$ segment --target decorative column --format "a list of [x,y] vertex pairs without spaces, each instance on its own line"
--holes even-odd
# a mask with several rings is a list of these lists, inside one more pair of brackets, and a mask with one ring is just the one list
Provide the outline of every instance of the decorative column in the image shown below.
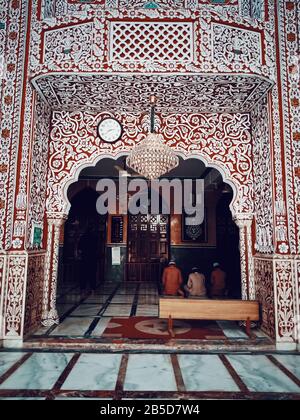
[[59,323],[59,319],[56,307],[57,281],[58,271],[59,246],[60,230],[65,221],[65,217],[62,215],[58,215],[54,219],[52,214],[47,220],[48,224],[47,249],[46,254],[45,275],[43,301],[43,307],[42,324],[45,326],[51,326]]
[[4,307],[3,309],[4,297],[4,289],[5,289],[4,285],[6,266],[6,257],[5,253],[1,253],[0,256],[0,344],[1,346],[1,341],[3,338],[3,322],[4,320],[3,315]]
[[297,339],[299,343],[299,320],[296,315],[300,312],[297,308],[297,300],[299,303],[299,298],[296,297],[296,284],[295,280],[296,276],[295,269],[295,259],[291,256],[284,256],[275,254],[273,260],[274,282],[275,308],[275,313],[276,323],[275,328],[277,349],[286,351],[291,350],[296,350],[297,344]]
[[276,83],[270,93],[269,108],[271,119],[273,180],[274,192],[275,238],[275,252],[273,258],[274,288],[276,324],[276,345],[279,350],[295,350],[297,346],[297,330],[299,330],[299,290],[295,261],[299,254],[299,230],[297,225],[298,199],[297,177],[299,162],[297,147],[299,136],[299,68],[298,52],[299,48],[299,0],[275,0],[269,3],[270,17],[275,30],[275,43]]
[[27,252],[21,251],[19,252],[8,253],[5,272],[4,291],[3,314],[3,337],[4,341],[3,343],[5,347],[21,347],[23,343],[24,321],[24,307],[25,301],[26,279],[28,260]]
[[252,233],[251,229],[252,225],[253,215],[239,215],[234,218],[235,222],[239,228],[240,232],[240,247],[241,269],[242,293],[242,300],[255,300],[256,296],[255,291],[254,270],[252,250]]
[[295,336],[297,343],[297,350],[300,351],[300,257],[298,256],[297,255],[295,262],[295,272],[297,281],[296,282],[296,325]]

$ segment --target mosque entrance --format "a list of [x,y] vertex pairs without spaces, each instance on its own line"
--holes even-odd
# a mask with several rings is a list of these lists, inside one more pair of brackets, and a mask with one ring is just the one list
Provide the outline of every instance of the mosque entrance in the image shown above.
[[[241,286],[239,240],[239,231],[232,218],[230,206],[234,197],[232,188],[225,182],[217,169],[207,167],[198,159],[180,159],[180,166],[166,175],[168,179],[202,179],[204,183],[204,201],[205,209],[203,223],[192,229],[187,225],[184,214],[163,214],[163,207],[159,205],[159,214],[125,214],[119,213],[100,216],[96,210],[96,202],[99,196],[97,185],[98,179],[107,178],[119,182],[119,171],[124,158],[118,160],[103,159],[96,166],[84,169],[75,183],[70,186],[68,191],[71,208],[62,239],[59,276],[57,294],[57,307],[61,323],[36,334],[43,338],[72,338],[85,339],[92,342],[96,339],[104,342],[116,338],[124,340],[168,340],[169,336],[163,320],[158,319],[159,296],[162,290],[162,272],[171,259],[176,261],[176,265],[181,271],[184,283],[188,281],[189,276],[195,265],[205,277],[208,296],[210,298],[210,281],[214,263],[218,262],[227,275],[227,289],[225,298],[241,299]],[[177,326],[178,338],[189,341],[220,337],[221,341],[234,336],[247,338],[236,324],[220,323],[213,320],[208,324],[178,320]],[[90,262],[91,268],[83,264],[83,256],[89,253],[97,255],[96,262]],[[147,200],[147,211],[150,207],[151,200]]]

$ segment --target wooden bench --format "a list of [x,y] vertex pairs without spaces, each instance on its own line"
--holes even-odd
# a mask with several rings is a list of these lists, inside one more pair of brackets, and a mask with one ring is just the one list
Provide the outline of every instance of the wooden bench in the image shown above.
[[168,319],[168,330],[171,336],[176,337],[173,328],[173,319],[190,319],[224,321],[246,321],[246,332],[251,338],[251,321],[259,321],[259,303],[256,301],[230,300],[221,300],[185,299],[174,297],[159,297],[159,318]]

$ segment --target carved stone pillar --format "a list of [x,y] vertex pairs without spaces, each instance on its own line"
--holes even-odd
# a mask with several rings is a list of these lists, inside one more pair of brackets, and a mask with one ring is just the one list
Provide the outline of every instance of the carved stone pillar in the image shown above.
[[24,315],[25,297],[27,274],[28,255],[26,251],[21,251],[17,252],[13,251],[7,253],[5,276],[3,295],[3,343],[4,347],[15,347],[13,348],[21,347],[23,342],[24,326]]
[[65,220],[65,218],[61,215],[56,218],[48,218],[48,227],[47,246],[45,270],[45,275],[43,297],[43,309],[42,324],[45,326],[51,326],[59,323],[59,318],[57,313],[56,304],[57,285],[58,267],[59,246],[60,230]]
[[300,331],[299,318],[299,291],[297,285],[297,273],[296,275],[297,259],[295,265],[295,260],[294,256],[283,256],[276,254],[273,258],[274,282],[274,288],[276,323],[276,343],[277,349],[286,351],[291,350],[296,350],[298,342],[298,348],[299,346],[299,335]]
[[300,258],[296,256],[295,265],[295,278],[296,288],[295,286],[296,294],[296,334],[297,348],[299,352],[300,350]]
[[256,296],[255,292],[254,269],[252,250],[252,233],[251,229],[252,223],[252,215],[242,215],[233,219],[239,228],[240,232],[240,247],[241,269],[242,296],[242,300],[255,300]]
[[4,311],[4,306],[3,308],[4,302],[4,297],[5,283],[6,263],[6,257],[5,253],[0,253],[0,345],[3,338],[3,323],[4,319],[2,315]]

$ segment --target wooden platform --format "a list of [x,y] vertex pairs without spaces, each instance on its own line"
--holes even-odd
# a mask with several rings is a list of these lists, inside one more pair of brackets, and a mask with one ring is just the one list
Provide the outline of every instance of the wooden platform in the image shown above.
[[256,301],[232,300],[223,300],[183,299],[175,297],[160,297],[159,302],[159,318],[169,319],[169,330],[171,335],[174,336],[172,321],[174,319],[191,319],[225,321],[246,321],[247,334],[250,336],[250,321],[259,321],[259,303]]

